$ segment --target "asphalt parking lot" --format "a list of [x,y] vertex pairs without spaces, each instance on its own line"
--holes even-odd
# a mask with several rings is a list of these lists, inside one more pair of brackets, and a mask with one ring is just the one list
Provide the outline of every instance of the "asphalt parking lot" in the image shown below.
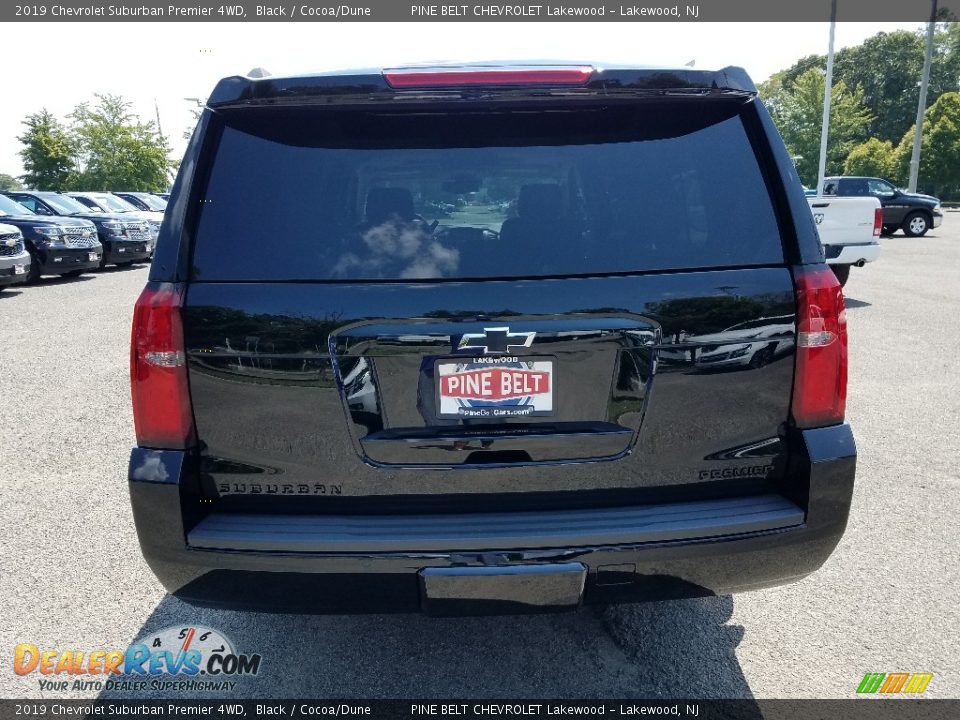
[[1,697],[94,697],[97,690],[40,691],[37,675],[15,676],[10,659],[17,642],[61,651],[121,648],[161,628],[198,623],[222,631],[242,651],[264,656],[260,675],[241,681],[229,697],[851,697],[865,672],[933,672],[927,697],[960,697],[960,545],[957,541],[960,490],[960,212],[924,239],[885,238],[880,261],[852,272],[847,288],[851,359],[848,413],[859,447],[858,485],[848,532],[836,552],[820,572],[794,585],[730,597],[628,606],[555,616],[434,619],[417,616],[285,616],[196,609],[167,597],[139,555],[126,490],[126,464],[133,435],[128,379],[128,344],[132,305],[147,276],[146,267],[130,268],[0,292],[0,473],[0,608],[0,650],[9,655],[0,666]]

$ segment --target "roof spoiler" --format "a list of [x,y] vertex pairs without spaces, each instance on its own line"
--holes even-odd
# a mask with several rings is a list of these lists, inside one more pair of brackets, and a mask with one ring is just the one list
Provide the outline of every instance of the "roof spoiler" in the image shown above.
[[[417,74],[441,77],[445,74],[462,76],[483,75],[490,81],[459,84],[445,83],[428,87],[430,92],[458,95],[465,90],[476,91],[481,85],[491,94],[501,91],[515,96],[523,93],[527,86],[519,82],[497,83],[496,76],[516,78],[526,72],[535,72],[530,64],[512,66],[471,65],[394,68],[387,70],[363,70],[289,77],[264,77],[234,76],[221,79],[207,100],[207,107],[214,108],[283,102],[306,103],[322,98],[324,103],[349,102],[374,102],[394,99],[404,93],[423,93],[424,87],[394,87],[388,80],[388,74]],[[717,71],[688,68],[670,69],[614,67],[574,63],[554,66],[544,75],[544,64],[537,64],[540,82],[530,84],[530,89],[540,95],[550,91],[551,84],[542,80],[551,72],[560,79],[562,68],[592,69],[573,90],[568,82],[556,82],[556,90],[568,94],[572,91],[589,96],[621,94],[665,95],[674,94],[717,94],[756,95],[758,89],[743,68],[730,66]]]

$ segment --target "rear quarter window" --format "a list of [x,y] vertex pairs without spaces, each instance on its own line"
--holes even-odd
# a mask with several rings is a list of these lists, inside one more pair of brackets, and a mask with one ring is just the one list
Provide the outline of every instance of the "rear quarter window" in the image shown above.
[[242,110],[224,117],[206,185],[194,196],[199,205],[194,236],[193,277],[198,280],[416,280],[594,274],[779,264],[784,258],[773,205],[741,117],[741,104],[686,102],[577,110],[425,113],[326,112],[303,109]]

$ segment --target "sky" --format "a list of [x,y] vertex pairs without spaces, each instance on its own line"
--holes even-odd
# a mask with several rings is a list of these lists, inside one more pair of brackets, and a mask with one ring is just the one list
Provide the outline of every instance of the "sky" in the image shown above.
[[[133,103],[132,110],[149,121],[158,117],[178,160],[185,148],[184,131],[193,128],[191,109],[197,104],[184,98],[206,98],[220,77],[245,74],[258,65],[277,75],[359,67],[388,67],[413,62],[543,58],[676,67],[695,61],[697,68],[715,69],[730,65],[743,66],[758,83],[804,56],[827,51],[829,23],[564,23],[311,23],[19,23],[8,28],[3,41],[6,57],[30,59],[21,70],[9,78],[0,112],[0,173],[22,174],[17,135],[22,133],[22,118],[45,107],[61,118],[80,102],[93,101],[95,92],[121,95]],[[836,48],[855,45],[878,32],[919,28],[918,23],[837,23]],[[77,42],[80,34],[88,34],[88,42]]]

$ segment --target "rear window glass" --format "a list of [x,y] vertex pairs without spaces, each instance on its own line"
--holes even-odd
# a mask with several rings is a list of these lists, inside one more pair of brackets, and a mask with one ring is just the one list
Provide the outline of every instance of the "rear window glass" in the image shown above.
[[193,276],[199,280],[392,280],[546,276],[771,264],[784,260],[773,206],[737,108],[732,103],[686,103],[681,105],[651,104],[571,111],[420,113],[341,113],[299,109],[244,110],[226,118],[199,206],[193,256]]

